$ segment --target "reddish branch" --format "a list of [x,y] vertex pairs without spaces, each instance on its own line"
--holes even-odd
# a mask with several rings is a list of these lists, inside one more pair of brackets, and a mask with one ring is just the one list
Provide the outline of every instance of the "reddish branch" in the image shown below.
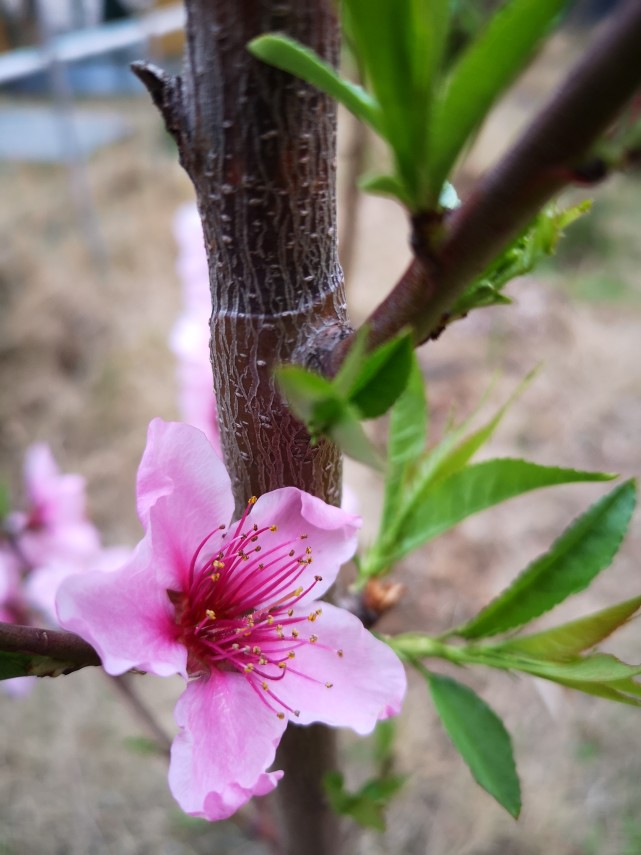
[[[629,0],[593,42],[568,78],[504,158],[482,178],[467,200],[446,222],[438,246],[431,246],[429,236],[419,217],[415,221],[414,243],[416,255],[398,284],[367,320],[371,330],[370,346],[378,346],[408,325],[413,329],[417,343],[423,342],[442,326],[447,312],[465,289],[487,266],[528,224],[544,205],[563,188],[582,176],[580,170],[591,146],[613,121],[641,83],[641,1]],[[338,343],[332,354],[332,369],[337,370],[351,339]]]

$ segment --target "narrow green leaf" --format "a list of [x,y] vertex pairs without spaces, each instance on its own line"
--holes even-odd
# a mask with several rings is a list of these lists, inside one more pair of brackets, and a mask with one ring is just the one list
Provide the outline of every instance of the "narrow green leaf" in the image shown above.
[[491,438],[507,412],[510,408],[532,381],[538,372],[539,366],[530,371],[517,387],[506,402],[488,422],[467,436],[448,454],[435,466],[431,476],[431,483],[450,476],[465,466],[471,459]]
[[436,675],[421,669],[426,677],[437,712],[449,736],[469,768],[478,784],[497,800],[513,817],[518,818],[521,807],[521,794],[510,737],[502,721],[490,707],[469,688],[450,678]]
[[599,572],[609,566],[620,545],[628,527],[636,502],[635,482],[631,480],[620,485],[593,505],[569,527],[553,545],[551,549],[528,566],[512,585],[501,594],[472,620],[458,630],[457,634],[467,638],[480,638],[518,627],[549,610],[569,596],[586,588]]
[[610,480],[613,476],[608,474],[545,466],[519,459],[495,459],[467,466],[433,485],[429,483],[417,494],[394,535],[393,542],[384,541],[379,548],[378,562],[389,564],[472,515],[509,499],[533,490],[560,484]]
[[432,190],[436,191],[447,177],[459,153],[486,116],[491,106],[528,63],[541,40],[569,0],[512,0],[492,17],[485,28],[459,59],[451,71],[434,106],[428,155],[430,163]]
[[412,364],[413,346],[411,333],[403,333],[365,356],[358,374],[348,394],[348,400],[357,410],[361,418],[369,419],[381,416],[388,410],[402,393],[407,384]]
[[393,151],[397,175],[411,209],[417,209],[426,192],[428,165],[424,157],[434,88],[437,80],[447,36],[449,20],[449,0],[377,0],[374,8],[370,0],[344,0],[344,18],[359,62],[381,108],[383,133]]
[[598,644],[629,620],[641,607],[641,596],[639,596],[579,619],[542,632],[513,638],[496,646],[501,650],[547,660],[561,660],[575,657]]
[[641,698],[635,697],[633,692],[628,689],[628,685],[633,685],[639,690],[641,690],[641,686],[630,681],[620,681],[620,688],[618,680],[611,683],[593,683],[585,681],[580,683],[569,680],[558,679],[554,681],[568,688],[590,695],[602,698],[608,700],[637,707],[641,707]]
[[402,395],[398,398],[391,411],[388,446],[388,455],[391,464],[401,464],[415,460],[423,453],[427,439],[428,413],[424,379],[417,357],[412,353],[411,364],[407,385]]
[[362,121],[380,133],[380,110],[375,100],[361,87],[342,78],[332,66],[307,47],[284,35],[267,34],[253,40],[246,46],[252,55],[313,85],[339,102]]
[[556,682],[563,681],[572,681],[577,684],[584,682],[591,683],[610,683],[614,681],[628,680],[641,674],[641,666],[628,665],[610,654],[597,653],[565,661],[556,661],[539,659],[524,656],[501,649],[497,646],[459,648],[457,652],[460,662],[470,664],[482,664],[498,669],[523,672]]

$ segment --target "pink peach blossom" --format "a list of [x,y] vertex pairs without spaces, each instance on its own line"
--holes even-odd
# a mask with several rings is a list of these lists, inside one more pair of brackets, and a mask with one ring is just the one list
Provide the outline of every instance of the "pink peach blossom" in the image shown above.
[[131,559],[118,571],[79,574],[63,582],[56,601],[61,625],[81,635],[96,648],[108,673],[116,675],[134,668],[164,676],[179,673],[189,682],[174,713],[180,729],[172,747],[169,778],[172,793],[186,813],[214,820],[230,816],[251,797],[274,789],[283,772],[271,769],[277,745],[289,720],[303,725],[318,721],[368,734],[380,719],[398,713],[406,687],[404,668],[390,648],[370,634],[352,614],[317,600],[333,583],[342,564],[354,554],[360,519],[294,488],[283,488],[251,500],[240,520],[230,525],[234,506],[229,477],[203,433],[191,426],[154,420],[150,425],[147,445],[138,474],[138,511],[145,532]]
[[27,506],[26,513],[16,512],[9,515],[7,525],[14,537],[19,538],[20,550],[28,565],[34,567],[52,560],[75,561],[86,559],[95,554],[100,548],[100,539],[97,531],[86,517],[85,481],[81,476],[74,474],[61,474],[49,447],[44,444],[36,444],[29,447],[26,453],[24,472]]
[[211,312],[211,302],[207,261],[200,218],[195,204],[185,204],[178,209],[174,221],[174,233],[178,246],[178,255],[176,268],[182,283],[184,310],[174,326],[170,338],[170,345],[178,360],[179,407],[182,419],[200,429],[207,435],[217,454],[221,457],[220,435],[212,373],[209,357],[209,319]]

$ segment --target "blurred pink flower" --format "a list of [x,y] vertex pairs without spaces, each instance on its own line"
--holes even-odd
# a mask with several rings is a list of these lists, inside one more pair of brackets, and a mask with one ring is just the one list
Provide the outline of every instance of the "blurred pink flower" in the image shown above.
[[354,554],[360,519],[294,488],[279,489],[250,502],[240,521],[228,527],[234,507],[228,473],[202,433],[186,425],[155,420],[150,425],[147,445],[138,474],[138,511],[145,533],[129,562],[117,572],[81,574],[70,578],[59,589],[57,604],[60,624],[84,637],[96,648],[108,673],[116,675],[136,667],[163,676],[180,673],[188,682],[175,713],[180,731],[172,746],[169,781],[174,796],[187,813],[213,820],[228,817],[253,796],[269,793],[283,774],[269,770],[288,719],[304,725],[318,720],[334,726],[347,726],[362,734],[371,731],[377,720],[398,713],[406,687],[404,668],[390,648],[370,634],[352,614],[317,600],[335,581],[340,566]]
[[15,512],[9,515],[7,525],[13,537],[19,539],[20,552],[29,566],[34,567],[53,561],[73,561],[84,560],[96,554],[100,548],[100,540],[97,530],[87,519],[86,510],[85,481],[81,476],[74,474],[61,474],[48,446],[44,444],[31,445],[26,452],[24,474],[27,503],[26,512]]
[[209,319],[211,312],[211,304],[208,269],[200,218],[195,204],[185,204],[178,209],[174,222],[174,231],[179,250],[176,268],[182,282],[184,311],[175,324],[170,337],[170,345],[178,360],[179,407],[183,420],[203,431],[211,442],[217,454],[221,455],[220,436],[209,351]]

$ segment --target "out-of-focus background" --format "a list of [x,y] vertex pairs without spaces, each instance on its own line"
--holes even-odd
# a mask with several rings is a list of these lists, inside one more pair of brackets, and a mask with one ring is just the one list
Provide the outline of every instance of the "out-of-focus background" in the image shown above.
[[[20,500],[23,452],[33,441],[48,441],[63,471],[78,472],[87,478],[91,514],[106,544],[136,543],[140,533],[134,510],[135,473],[151,417],[178,418],[176,368],[167,340],[182,306],[172,225],[176,209],[193,195],[157,113],[127,68],[133,58],[148,57],[167,67],[178,66],[182,44],[180,4],[121,0],[0,0],[0,477]],[[494,378],[490,402],[501,403],[530,369],[542,361],[541,374],[508,416],[487,453],[527,456],[538,461],[634,474],[641,465],[640,261],[641,185],[633,175],[571,198],[595,197],[594,213],[571,228],[555,261],[508,287],[516,305],[479,311],[420,352],[430,399],[434,437],[450,415],[470,412]],[[398,729],[397,769],[410,777],[390,811],[387,834],[366,833],[357,852],[419,855],[637,855],[641,850],[641,718],[638,711],[575,695],[535,681],[481,671],[462,675],[504,718],[513,737],[524,790],[524,815],[516,824],[475,784],[440,728],[421,681],[414,678]],[[267,852],[263,845],[246,840],[233,822],[213,825],[183,817],[167,792],[165,760],[142,754],[135,740],[145,731],[101,673],[89,669],[67,678],[41,681],[22,699],[0,694],[0,855],[140,855],[234,854]],[[381,629],[443,629],[477,610],[559,534],[565,525],[604,490],[586,484],[528,496],[471,520],[402,563],[398,573],[408,593]],[[616,14],[616,3],[584,2],[496,111],[457,178],[461,195],[505,147],[587,44],[603,13]],[[360,202],[355,256],[348,285],[351,316],[357,323],[396,280],[408,258],[406,225],[400,207],[369,196]],[[637,520],[614,569],[559,612],[565,619],[638,594],[641,526]],[[181,682],[140,677],[135,685],[169,731]],[[372,473],[348,463],[346,478],[361,500],[366,539],[376,522],[378,486]],[[366,744],[345,734],[344,753],[354,785],[368,773]],[[610,647],[632,661],[641,661],[641,631],[634,621]],[[344,177],[353,148],[353,124],[341,115],[339,163]],[[375,145],[368,147],[368,163],[381,157]]]

